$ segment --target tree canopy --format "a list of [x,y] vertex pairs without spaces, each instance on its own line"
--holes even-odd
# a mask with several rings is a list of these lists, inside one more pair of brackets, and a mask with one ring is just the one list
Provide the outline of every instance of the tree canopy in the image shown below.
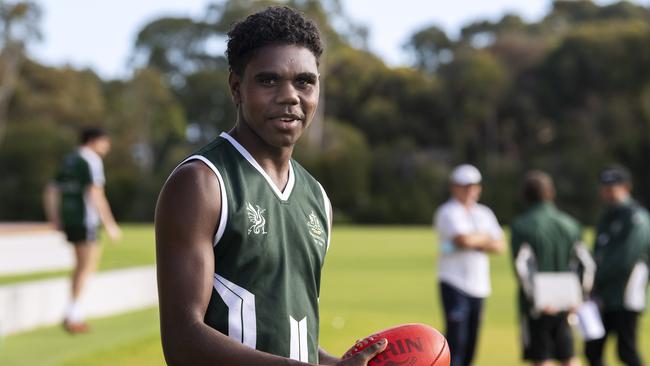
[[[322,61],[322,96],[317,126],[298,144],[295,155],[328,189],[339,220],[372,223],[429,223],[435,207],[447,198],[447,174],[455,164],[467,162],[477,165],[484,174],[484,200],[505,224],[522,206],[518,188],[526,169],[546,169],[556,180],[559,204],[586,223],[593,223],[599,211],[596,177],[599,169],[615,161],[632,169],[637,197],[648,207],[650,200],[650,50],[650,8],[623,1],[602,6],[590,1],[555,1],[544,19],[530,23],[515,14],[505,14],[498,20],[478,20],[465,26],[454,39],[434,23],[415,30],[403,47],[414,62],[410,66],[390,67],[366,48],[368,30],[344,13],[340,0],[290,0],[281,3],[300,9],[319,24],[328,45]],[[166,16],[144,25],[136,38],[131,59],[134,74],[126,80],[102,80],[93,71],[50,67],[33,62],[24,52],[24,45],[38,37],[39,8],[31,1],[0,1],[0,30],[4,31],[0,56],[0,133],[6,125],[6,138],[0,140],[0,220],[41,220],[40,190],[55,171],[59,160],[76,142],[76,130],[83,126],[102,124],[113,137],[114,149],[106,161],[108,195],[120,220],[151,221],[157,192],[172,169],[184,156],[234,125],[235,113],[227,83],[229,69],[223,54],[225,35],[233,22],[276,1],[214,0],[195,18]]]

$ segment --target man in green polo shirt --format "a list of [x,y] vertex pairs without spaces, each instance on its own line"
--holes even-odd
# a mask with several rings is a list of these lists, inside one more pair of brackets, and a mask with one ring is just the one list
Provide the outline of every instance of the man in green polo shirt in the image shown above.
[[512,258],[518,262],[522,252],[527,251],[534,260],[535,268],[523,276],[518,269],[520,279],[519,294],[519,305],[524,359],[530,361],[535,365],[545,365],[556,359],[564,365],[580,365],[575,355],[571,330],[567,320],[568,312],[550,308],[540,311],[534,307],[534,297],[531,290],[531,283],[526,284],[527,280],[535,272],[570,272],[576,253],[576,246],[581,240],[581,228],[576,220],[560,210],[554,205],[555,191],[552,180],[549,175],[540,171],[531,171],[526,175],[523,188],[523,196],[529,209],[514,219],[512,226]]
[[68,241],[73,244],[75,255],[75,267],[72,274],[71,301],[65,313],[64,328],[71,333],[83,333],[89,330],[85,321],[81,303],[81,296],[86,283],[97,267],[100,260],[101,250],[98,244],[98,231],[101,223],[112,240],[119,240],[121,231],[115,221],[104,191],[105,178],[102,159],[110,150],[110,139],[104,130],[100,128],[90,127],[83,130],[80,135],[80,146],[64,158],[54,180],[47,185],[44,194],[45,215],[55,228],[64,232]]
[[587,342],[585,350],[590,364],[594,366],[603,365],[602,356],[604,344],[609,334],[616,333],[617,339],[618,356],[625,365],[643,365],[637,347],[638,321],[639,316],[646,306],[646,292],[648,280],[648,263],[650,255],[650,218],[646,209],[631,198],[631,178],[629,173],[624,167],[614,166],[602,171],[600,175],[600,195],[606,209],[598,225],[594,253],[597,268],[592,296],[599,305],[605,331],[603,338]]

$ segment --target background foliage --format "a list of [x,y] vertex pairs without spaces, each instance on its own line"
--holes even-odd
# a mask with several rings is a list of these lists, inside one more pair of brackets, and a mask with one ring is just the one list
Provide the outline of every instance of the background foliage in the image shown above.
[[[594,221],[598,212],[596,174],[606,163],[619,162],[632,169],[637,196],[646,206],[650,204],[650,76],[650,9],[624,1],[602,7],[590,1],[555,1],[544,19],[530,24],[514,14],[506,14],[498,21],[477,21],[464,27],[456,40],[433,24],[415,32],[403,48],[414,59],[411,67],[390,68],[365,48],[368,31],[344,14],[339,0],[293,0],[282,2],[302,10],[318,22],[329,46],[322,62],[322,97],[319,116],[297,150],[296,156],[329,190],[339,220],[374,223],[429,223],[435,206],[446,198],[447,173],[456,163],[474,162],[485,174],[484,200],[505,224],[520,207],[518,192],[519,182],[526,169],[537,168],[549,171],[557,181],[560,205],[588,224]],[[275,1],[214,0],[198,18],[160,18],[143,26],[132,49],[133,76],[124,80],[101,80],[93,71],[50,67],[31,61],[23,45],[38,38],[39,8],[31,1],[0,1],[0,174],[0,220],[41,220],[40,191],[64,154],[75,146],[78,127],[99,124],[112,134],[115,148],[106,161],[108,195],[118,220],[151,221],[157,192],[176,162],[234,124],[234,113],[226,83],[228,70],[223,54],[209,45],[223,44],[224,36],[232,22]]]

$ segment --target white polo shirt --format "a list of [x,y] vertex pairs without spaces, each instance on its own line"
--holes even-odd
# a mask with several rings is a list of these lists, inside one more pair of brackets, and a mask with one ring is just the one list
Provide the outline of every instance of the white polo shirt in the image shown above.
[[472,297],[485,298],[491,293],[489,262],[488,255],[482,251],[457,247],[452,240],[457,236],[478,233],[486,233],[496,240],[503,238],[503,232],[493,212],[487,207],[481,204],[476,204],[469,208],[465,208],[460,202],[452,198],[437,209],[434,219],[434,225],[438,232],[440,247],[438,270],[439,281],[452,286]]

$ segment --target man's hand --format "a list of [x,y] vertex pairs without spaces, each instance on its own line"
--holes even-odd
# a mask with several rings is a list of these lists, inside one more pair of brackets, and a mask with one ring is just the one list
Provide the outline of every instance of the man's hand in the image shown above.
[[386,339],[382,339],[353,356],[349,358],[342,360],[335,365],[338,366],[366,366],[371,359],[376,356],[382,352],[386,349],[388,343]]
[[559,311],[555,308],[551,306],[546,306],[542,309],[542,313],[545,315],[553,316],[558,314]]
[[503,239],[491,239],[485,249],[487,252],[497,254],[501,253],[505,251],[505,243]]
[[456,245],[462,248],[469,249],[478,250],[497,254],[503,252],[505,249],[505,243],[503,238],[493,239],[492,236],[486,233],[476,233],[472,234],[465,234],[456,236],[453,240]]
[[44,209],[47,219],[56,230],[63,230],[59,215],[60,201],[60,193],[58,187],[53,183],[48,183],[45,188],[43,194],[43,201]]
[[114,218],[105,194],[103,186],[99,186],[94,184],[89,186],[87,189],[90,199],[92,203],[98,211],[100,218],[109,237],[114,242],[118,241],[121,237],[121,231]]
[[122,234],[121,230],[117,224],[108,224],[110,225],[105,225],[105,229],[110,239],[114,242],[116,242],[120,240],[122,236]]

